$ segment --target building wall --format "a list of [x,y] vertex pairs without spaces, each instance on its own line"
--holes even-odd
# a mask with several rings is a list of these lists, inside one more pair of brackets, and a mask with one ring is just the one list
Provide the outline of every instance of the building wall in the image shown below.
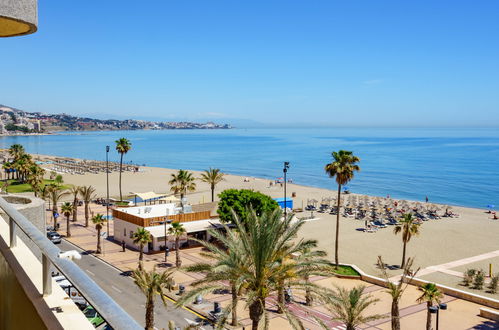
[[26,295],[15,275],[2,254],[0,252],[0,329],[31,329],[35,330],[40,329],[47,329],[29,298]]
[[[40,232],[45,233],[46,231],[46,225],[45,201],[36,197],[19,194],[10,194],[6,195],[0,195],[3,198],[12,205],[34,225]],[[38,259],[41,260],[41,253],[31,240],[18,228],[17,228],[15,232],[18,237],[20,237]],[[0,216],[7,218],[4,212],[0,208]]]
[[[114,231],[114,239],[119,242],[125,241],[126,246],[130,248],[139,249],[139,246],[135,245],[131,236],[141,227],[131,223],[115,218],[113,219]],[[144,246],[144,252],[149,252],[147,246]]]

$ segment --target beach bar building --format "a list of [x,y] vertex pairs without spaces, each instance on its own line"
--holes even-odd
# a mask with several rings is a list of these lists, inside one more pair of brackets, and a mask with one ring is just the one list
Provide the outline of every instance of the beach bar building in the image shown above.
[[172,222],[181,222],[186,230],[187,236],[181,239],[181,246],[189,245],[194,242],[188,240],[191,236],[200,239],[210,240],[207,230],[213,228],[217,228],[221,225],[217,216],[212,216],[213,203],[209,203],[195,206],[186,205],[183,210],[174,203],[166,203],[162,204],[148,205],[113,209],[114,239],[119,242],[125,242],[126,246],[130,248],[139,249],[139,246],[133,243],[133,236],[139,228],[143,228],[150,232],[153,241],[143,248],[145,252],[163,251],[166,245],[172,251],[174,246],[174,238],[167,235]]

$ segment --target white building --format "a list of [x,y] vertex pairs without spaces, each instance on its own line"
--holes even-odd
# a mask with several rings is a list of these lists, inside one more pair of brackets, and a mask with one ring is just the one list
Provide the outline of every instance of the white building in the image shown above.
[[189,237],[195,237],[199,239],[210,239],[207,230],[211,228],[215,228],[220,225],[218,218],[211,216],[211,211],[181,213],[181,208],[172,203],[164,204],[119,208],[113,210],[114,239],[119,242],[124,241],[127,247],[138,249],[140,248],[133,243],[133,236],[139,228],[144,228],[150,232],[153,240],[148,245],[144,247],[144,252],[160,251],[164,249],[166,236],[166,246],[173,251],[174,243],[174,237],[169,237],[168,230],[171,226],[169,223],[174,222],[181,222],[186,230],[187,234],[181,241],[181,245],[190,244]]

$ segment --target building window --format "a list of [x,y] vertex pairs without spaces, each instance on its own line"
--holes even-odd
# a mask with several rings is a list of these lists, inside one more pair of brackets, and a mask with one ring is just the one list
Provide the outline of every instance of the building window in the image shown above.
[[130,231],[129,233],[129,237],[132,238],[133,238],[133,231]]
[[124,228],[124,237],[126,237],[126,228]]

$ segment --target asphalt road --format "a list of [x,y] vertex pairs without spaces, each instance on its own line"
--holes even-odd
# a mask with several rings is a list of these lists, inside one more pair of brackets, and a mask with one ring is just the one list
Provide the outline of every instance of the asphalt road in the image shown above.
[[[131,316],[144,326],[145,310],[145,296],[136,286],[133,281],[129,276],[124,276],[120,271],[97,258],[91,255],[84,254],[82,250],[63,240],[59,246],[62,251],[76,250],[82,254],[82,258],[75,261],[89,276]],[[166,309],[158,296],[155,303],[155,327],[159,329],[168,329],[168,321],[173,320],[177,326],[183,327],[201,321],[194,313],[182,308],[176,308],[169,302]],[[208,325],[203,329],[211,329],[212,327]]]

